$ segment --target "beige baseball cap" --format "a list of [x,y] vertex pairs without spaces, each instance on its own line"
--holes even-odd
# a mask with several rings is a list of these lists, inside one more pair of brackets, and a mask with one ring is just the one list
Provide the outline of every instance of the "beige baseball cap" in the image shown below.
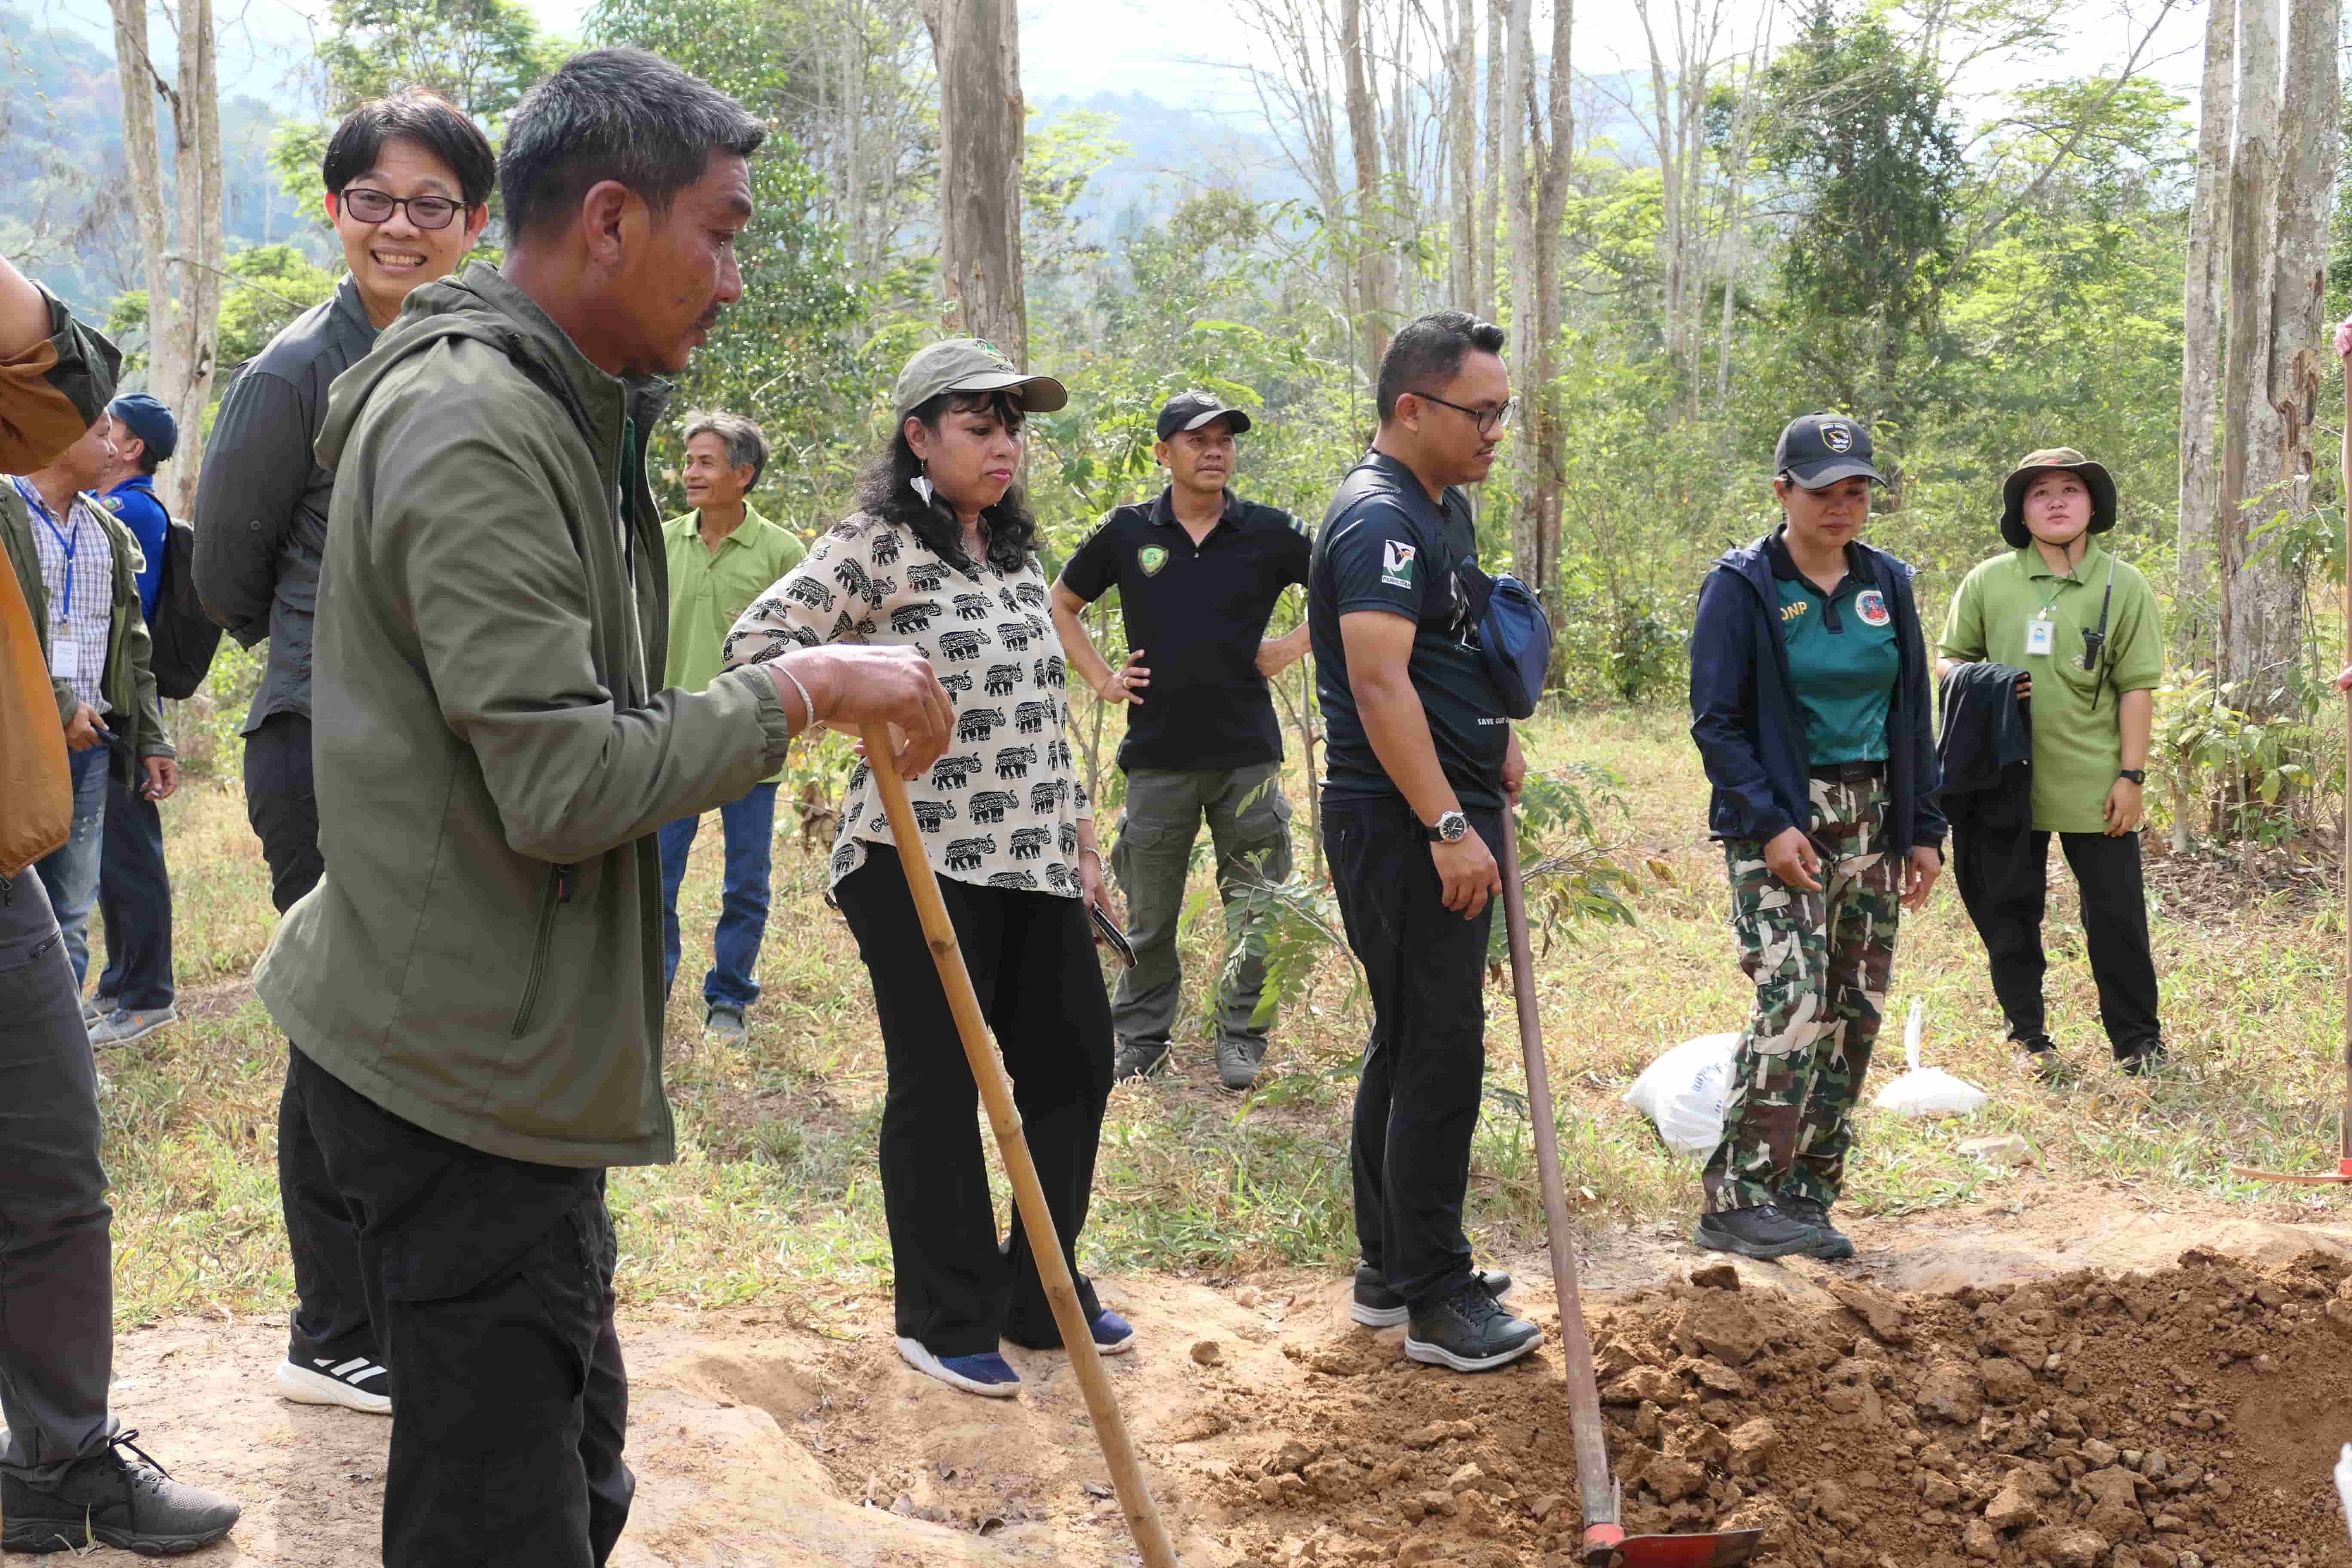
[[1068,401],[1066,389],[1052,376],[1024,374],[993,345],[982,340],[966,337],[942,340],[921,350],[908,361],[894,385],[893,404],[901,420],[930,399],[949,392],[1013,391],[1026,413],[1048,413],[1063,409]]

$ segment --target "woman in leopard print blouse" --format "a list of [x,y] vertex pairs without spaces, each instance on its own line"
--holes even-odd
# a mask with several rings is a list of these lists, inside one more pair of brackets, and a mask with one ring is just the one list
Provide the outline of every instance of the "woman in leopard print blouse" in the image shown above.
[[[955,742],[927,776],[909,784],[910,803],[983,1010],[1002,1052],[1046,1195],[1099,1351],[1130,1350],[1132,1329],[1101,1306],[1075,1262],[1111,1078],[1112,1026],[1087,911],[1108,908],[1089,803],[1070,751],[1064,659],[1034,551],[1034,523],[1015,484],[1026,414],[1061,408],[1067,395],[1050,377],[1023,375],[987,345],[967,339],[940,342],[914,357],[897,384],[900,427],[865,476],[860,506],[740,618],[725,643],[729,667],[833,641],[913,645],[927,656],[957,710]],[[1043,1349],[1062,1342],[1014,1212],[1010,1258],[1000,1253],[970,1073],[918,920],[877,791],[864,762],[853,773],[831,865],[834,890],[872,978],[889,1076],[880,1136],[880,1171],[894,1257],[898,1347],[912,1366],[971,1393],[1007,1397],[1020,1386],[998,1341]]]

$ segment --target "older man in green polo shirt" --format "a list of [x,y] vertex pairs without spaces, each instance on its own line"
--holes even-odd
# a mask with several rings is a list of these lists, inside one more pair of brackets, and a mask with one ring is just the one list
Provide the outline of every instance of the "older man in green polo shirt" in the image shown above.
[[[723,637],[750,604],[803,561],[806,549],[796,537],[761,518],[744,500],[765,468],[771,448],[760,427],[746,417],[724,412],[697,412],[688,416],[682,483],[694,510],[664,524],[671,600],[666,685],[700,691],[720,672]],[[745,1014],[761,992],[754,973],[768,913],[772,837],[779,773],[720,809],[724,843],[723,893],[711,966],[704,980],[705,1030],[730,1040],[743,1037]],[[699,819],[689,817],[669,823],[658,831],[665,902],[664,988],[672,985],[682,952],[677,900]]]
[[2116,524],[2116,488],[2105,468],[2068,447],[2030,453],[2005,479],[2001,533],[2010,549],[1973,568],[1952,600],[1938,647],[1942,674],[1977,660],[2014,667],[2019,700],[2028,704],[2032,731],[2031,828],[1990,835],[1955,825],[1955,879],[1990,956],[1993,984],[2015,1040],[2044,1078],[2056,1071],[2060,1060],[2045,1026],[2042,937],[2050,835],[2056,833],[2079,887],[2085,939],[2103,1026],[2122,1070],[2137,1076],[2165,1055],[2146,910],[2138,836],[2155,689],[2162,677],[2163,636],[2157,603],[2144,576],[2094,541]]

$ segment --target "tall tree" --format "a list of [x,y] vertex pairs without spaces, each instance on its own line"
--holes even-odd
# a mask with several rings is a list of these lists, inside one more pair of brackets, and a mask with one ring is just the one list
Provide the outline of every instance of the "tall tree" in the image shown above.
[[1485,249],[1480,238],[1482,206],[1479,188],[1477,7],[1475,0],[1451,0],[1454,24],[1446,72],[1453,208],[1448,249],[1448,291],[1451,302],[1485,319],[1493,310],[1486,292]]
[[[217,357],[216,334],[225,249],[222,229],[222,168],[212,0],[184,0],[179,8],[175,79],[166,79],[151,54],[146,0],[110,0],[122,101],[124,153],[130,191],[146,262],[151,392],[173,410],[182,436],[173,465],[178,511],[191,510],[203,447],[203,419]],[[167,215],[155,103],[159,99],[168,107],[173,131],[173,198]]]
[[1354,222],[1350,231],[1357,300],[1357,325],[1368,380],[1374,377],[1394,325],[1393,260],[1383,242],[1386,228],[1380,118],[1377,106],[1373,61],[1364,26],[1363,0],[1341,0],[1341,45],[1346,74],[1345,100],[1354,173]]
[[1027,353],[1027,312],[1022,266],[1021,199],[1026,116],[1020,79],[1016,0],[923,0],[924,17],[931,37],[940,95],[940,249],[950,326],[988,341],[1021,364]]
[[2333,196],[2339,86],[2336,55],[2341,0],[2294,0],[2282,69],[2279,0],[2239,0],[2237,126],[2230,195],[2232,235],[2223,459],[2218,664],[2221,681],[2235,685],[2237,704],[2260,715],[2276,714],[2286,707],[2302,648],[2305,584],[2297,560],[2259,537],[2277,516],[2308,510],[2326,263],[2327,219]]
[[[1528,485],[1525,503],[1512,520],[1514,566],[1556,613],[1561,603],[1561,517],[1565,424],[1559,384],[1563,303],[1558,258],[1573,156],[1572,47],[1573,0],[1553,0],[1548,83],[1538,95],[1530,76],[1522,103],[1529,163],[1527,178],[1516,183],[1532,189],[1532,200],[1514,209],[1528,221],[1525,270],[1517,260],[1521,249],[1515,222],[1513,325],[1524,324],[1517,369],[1525,418],[1519,423],[1516,456]],[[1529,0],[1517,0],[1513,22],[1532,29]],[[1556,645],[1555,660],[1565,658],[1565,645]],[[1533,54],[1531,37],[1523,52]]]
[[2178,567],[2175,632],[2181,644],[2202,658],[2211,654],[2213,550],[2219,529],[2221,482],[2220,447],[2224,331],[2223,305],[2231,258],[2227,241],[2235,84],[2237,0],[2210,0],[2204,54],[2196,174],[2184,283],[2178,513]]

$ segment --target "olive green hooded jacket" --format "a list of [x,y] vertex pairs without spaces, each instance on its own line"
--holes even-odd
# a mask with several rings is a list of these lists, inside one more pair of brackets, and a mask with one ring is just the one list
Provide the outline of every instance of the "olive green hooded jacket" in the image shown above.
[[570,1167],[657,1163],[674,1156],[674,1129],[661,1079],[661,887],[656,828],[740,796],[779,766],[789,744],[788,715],[764,671],[726,673],[702,693],[654,689],[667,640],[667,573],[659,521],[643,473],[642,441],[667,399],[667,384],[603,374],[518,286],[479,264],[416,290],[372,353],[335,382],[317,456],[336,472],[316,626],[311,714],[323,879],[285,918],[255,977],[258,994],[297,1047],[350,1088],[425,1130],[499,1156]]

